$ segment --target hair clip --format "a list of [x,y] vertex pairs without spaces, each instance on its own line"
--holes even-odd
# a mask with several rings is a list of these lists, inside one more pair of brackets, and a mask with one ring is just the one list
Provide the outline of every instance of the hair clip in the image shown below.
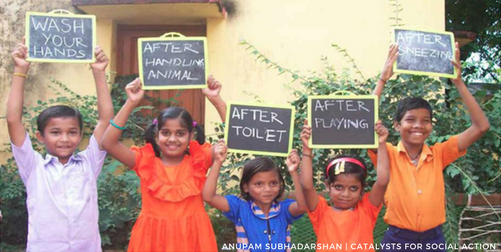
[[335,171],[335,175],[337,175],[341,173],[345,172],[345,163],[347,162],[343,161],[341,162],[336,164]]
[[197,126],[197,122],[195,121],[193,121],[192,126],[195,127]]
[[326,177],[329,178],[329,172],[331,167],[335,165],[334,170],[335,168],[335,170],[334,174],[337,175],[341,173],[345,172],[345,163],[347,162],[355,164],[359,166],[365,171],[366,171],[366,168],[361,162],[354,158],[348,157],[344,157],[342,158],[338,158],[329,163],[326,170]]
[[157,125],[158,122],[156,118],[152,121],[153,126],[154,125]]

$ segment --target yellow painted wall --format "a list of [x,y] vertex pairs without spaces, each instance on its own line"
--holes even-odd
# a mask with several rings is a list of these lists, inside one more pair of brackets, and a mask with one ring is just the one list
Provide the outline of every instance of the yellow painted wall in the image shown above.
[[[299,72],[304,75],[308,75],[310,71],[318,71],[322,69],[321,57],[327,57],[329,62],[340,70],[349,66],[338,52],[330,45],[335,43],[347,50],[366,78],[376,75],[380,70],[385,59],[390,41],[390,26],[396,22],[389,19],[396,16],[389,0],[357,0],[343,1],[321,0],[308,1],[304,0],[237,0],[237,12],[235,16],[226,19],[214,18],[207,19],[207,32],[211,73],[223,83],[222,95],[225,100],[254,101],[251,93],[258,96],[264,101],[277,104],[286,103],[293,97],[283,86],[292,80],[287,74],[278,76],[276,70],[267,70],[265,64],[254,61],[254,57],[239,44],[241,40],[246,40],[255,46],[268,57],[282,66]],[[0,145],[8,143],[8,136],[4,117],[7,109],[6,104],[10,83],[10,74],[13,67],[9,56],[17,38],[23,35],[24,28],[23,17],[25,11],[47,11],[57,8],[66,8],[72,10],[70,0],[60,0],[42,4],[22,5],[23,0],[9,2],[9,6],[0,9],[4,14],[0,24],[7,23],[11,29],[0,27],[3,33],[10,35],[0,39],[5,48],[1,53],[0,75],[2,82],[0,86]],[[80,94],[94,94],[95,90],[89,65],[34,63],[29,75],[35,75],[27,82],[26,101],[28,106],[33,105],[38,99],[47,100],[53,95],[47,88],[49,82],[46,77],[53,76]],[[444,0],[400,0],[402,10],[399,14],[403,24],[439,30],[445,29],[445,8]],[[97,40],[112,61],[108,69],[114,71],[116,67],[116,20],[97,18]],[[214,108],[207,101],[206,112],[207,133],[211,133],[213,122],[218,122],[219,118]],[[12,3],[19,2],[18,6]]]
[[[265,101],[275,103],[286,103],[292,99],[290,92],[285,90],[283,85],[290,82],[291,78],[286,74],[278,76],[277,71],[267,70],[265,64],[254,61],[255,56],[251,55],[239,42],[245,40],[252,44],[269,58],[287,68],[300,71],[302,75],[308,75],[310,71],[322,70],[321,56],[326,56],[329,62],[339,70],[349,67],[344,58],[330,44],[336,44],[346,49],[366,78],[376,75],[381,70],[390,42],[390,26],[396,23],[389,17],[395,17],[394,9],[388,0],[357,0],[343,1],[321,0],[310,1],[300,0],[254,0],[250,1],[238,1],[237,16],[226,20],[214,19],[208,20],[207,29],[210,57],[211,71],[224,85],[223,98],[247,101],[253,100],[253,96],[245,95],[244,91],[257,95]],[[405,25],[424,27],[439,30],[445,30],[445,5],[443,0],[399,1],[403,9],[399,15]],[[219,121],[215,110],[208,104],[206,111],[207,122]]]

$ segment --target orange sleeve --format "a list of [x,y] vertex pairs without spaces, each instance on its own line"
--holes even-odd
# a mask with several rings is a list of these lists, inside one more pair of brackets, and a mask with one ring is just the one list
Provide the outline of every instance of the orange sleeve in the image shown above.
[[152,145],[150,144],[146,144],[145,146],[141,147],[136,146],[132,146],[131,149],[135,154],[135,160],[136,158],[135,164],[132,168],[140,178],[149,177],[149,171],[152,166],[152,164],[156,158],[154,150]]
[[466,149],[460,152],[458,148],[458,135],[454,135],[446,141],[441,143],[438,143],[433,146],[435,152],[441,153],[442,162],[443,166],[442,169],[444,168],[459,158],[463,156],[467,153]]
[[314,230],[317,235],[318,233],[319,227],[322,220],[325,212],[328,207],[329,207],[326,200],[322,197],[320,196],[316,196],[318,197],[318,201],[316,209],[312,212],[308,211],[308,217],[309,217]]
[[379,213],[383,205],[384,204],[380,204],[380,206],[374,206],[370,201],[369,197],[370,193],[365,193],[362,200],[364,210],[368,213],[368,215],[371,219],[372,222],[371,223],[375,224],[377,220]]
[[199,171],[204,173],[205,177],[205,173],[212,164],[213,160],[212,159],[212,145],[209,143],[205,143],[201,145],[196,141],[191,141],[189,145],[189,152],[193,159],[193,167],[195,171]]

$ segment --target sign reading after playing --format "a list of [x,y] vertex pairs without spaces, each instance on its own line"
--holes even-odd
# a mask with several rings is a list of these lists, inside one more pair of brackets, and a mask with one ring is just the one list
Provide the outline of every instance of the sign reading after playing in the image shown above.
[[26,28],[25,32],[26,44],[28,48],[28,61],[45,62],[51,62],[88,63],[95,62],[94,49],[96,45],[96,37],[95,30],[96,21],[94,15],[57,14],[53,13],[46,13],[26,12]]
[[228,104],[226,119],[227,125],[225,131],[225,139],[229,151],[252,154],[256,154],[276,156],[287,156],[292,148],[292,141],[294,125],[293,123],[295,112],[294,106],[275,106],[235,103],[233,102]]
[[140,38],[138,41],[139,63],[140,77],[142,81],[144,89],[184,89],[203,88],[207,86],[206,79],[208,74],[207,49],[206,37],[158,37],[156,38]]
[[451,61],[454,57],[454,35],[450,32],[441,32],[418,30],[413,30],[399,27],[394,29],[394,42],[399,45],[399,53],[393,68],[395,72],[411,74],[437,76],[451,78],[455,77],[456,71]]
[[312,133],[309,145],[313,148],[341,148],[345,149],[352,148],[377,148],[378,144],[377,137],[375,130],[375,123],[378,117],[378,100],[376,95],[365,95],[361,96],[349,95],[335,95],[333,96],[312,96],[308,97],[308,122],[312,129]]

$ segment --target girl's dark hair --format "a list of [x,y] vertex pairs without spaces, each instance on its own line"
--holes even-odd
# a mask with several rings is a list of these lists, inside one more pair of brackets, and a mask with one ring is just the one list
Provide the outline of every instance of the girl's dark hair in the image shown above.
[[434,118],[433,117],[433,111],[431,105],[425,100],[421,98],[417,97],[409,97],[402,100],[398,103],[397,109],[394,116],[394,121],[398,123],[402,120],[408,110],[419,109],[421,108],[426,109],[429,111],[430,119]]
[[242,172],[242,176],[240,181],[240,185],[241,197],[246,200],[250,200],[252,199],[249,193],[244,192],[244,185],[248,184],[252,177],[256,174],[260,172],[276,171],[278,174],[280,185],[280,190],[278,195],[275,200],[281,197],[284,191],[285,182],[280,170],[276,165],[270,158],[266,157],[260,157],[249,161],[245,164]]
[[336,180],[338,175],[343,174],[354,174],[357,179],[361,182],[362,186],[362,192],[364,187],[366,186],[367,168],[366,164],[363,159],[355,155],[338,155],[329,160],[325,169],[326,170],[330,163],[337,159],[342,158],[351,158],[355,159],[361,163],[365,168],[361,167],[357,164],[350,162],[345,162],[345,167],[344,172],[337,175],[335,175],[335,165],[330,168],[328,174],[324,171],[326,178],[327,181],[328,179],[329,184],[334,183]]
[[75,109],[68,106],[62,105],[55,105],[57,106],[52,106],[45,109],[38,115],[37,120],[37,129],[43,137],[44,131],[50,119],[55,118],[76,118],[78,121],[80,129],[80,132],[82,132],[83,126],[83,121],[82,116],[79,111]]
[[155,140],[156,134],[161,128],[167,120],[172,119],[179,119],[182,127],[186,128],[190,132],[195,131],[196,136],[196,140],[201,144],[205,143],[205,135],[202,127],[197,123],[194,127],[193,123],[194,121],[188,111],[183,108],[179,107],[170,107],[163,110],[159,114],[156,119],[157,120],[156,124],[152,123],[150,124],[145,133],[145,138],[146,142],[152,144],[156,156],[159,157],[161,156],[161,151]]

